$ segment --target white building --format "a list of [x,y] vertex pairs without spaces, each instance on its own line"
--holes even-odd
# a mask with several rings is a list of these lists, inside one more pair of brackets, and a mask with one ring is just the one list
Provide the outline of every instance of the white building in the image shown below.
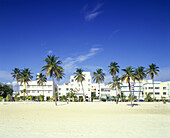
[[[76,95],[78,98],[83,97],[83,89],[84,89],[85,94],[86,98],[86,101],[90,101],[92,96],[92,95],[99,96],[100,93],[100,96],[105,98],[107,96],[116,96],[116,88],[113,90],[110,89],[109,85],[106,85],[103,83],[100,84],[100,91],[99,89],[99,85],[95,83],[92,83],[92,78],[90,74],[90,72],[83,72],[83,73],[85,76],[85,81],[83,81],[83,88],[82,90],[82,86],[80,82],[79,83],[75,80],[74,76],[70,76],[70,83],[65,83],[61,85],[59,85],[59,96],[66,95],[71,89],[75,90],[76,88]],[[27,91],[28,97],[29,95],[36,96],[43,95],[45,96],[45,100],[49,98],[49,97],[53,97],[53,83],[52,81],[48,81],[43,85],[45,86],[38,86],[37,81],[33,81],[29,82],[26,89]],[[131,84],[131,88],[132,94],[133,95],[138,98],[139,92],[140,89],[140,98],[143,99],[144,99],[147,93],[150,93],[152,97],[153,95],[153,85],[151,80],[145,80],[139,84],[140,83],[136,81],[135,84],[132,80]],[[155,96],[158,100],[159,99],[162,97],[170,98],[170,81],[166,82],[156,81],[154,82],[155,92]],[[129,88],[128,83],[124,82],[123,82],[121,86],[121,92],[125,93],[124,94],[124,95],[129,96],[130,92],[129,93]],[[20,86],[20,92],[24,91],[23,90],[23,86]],[[57,88],[55,84],[55,91],[57,91]],[[118,94],[120,94],[120,91],[118,91]]]
[[[43,86],[39,86],[37,83],[37,81],[31,81],[30,83],[29,81],[26,87],[26,92],[28,96],[37,96],[44,95],[44,99],[46,100],[50,97],[53,97],[53,82],[51,81],[47,81],[46,84],[45,82]],[[20,93],[24,92],[23,91],[23,85],[20,85]]]

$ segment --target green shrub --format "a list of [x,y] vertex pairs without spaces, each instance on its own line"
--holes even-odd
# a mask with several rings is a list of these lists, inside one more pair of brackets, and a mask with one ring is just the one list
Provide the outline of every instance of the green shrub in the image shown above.
[[4,97],[0,97],[0,101],[2,102],[3,98]]
[[6,97],[6,101],[10,101],[11,98],[8,94]]
[[32,101],[33,97],[34,96],[29,96],[28,99]]
[[165,105],[166,103],[166,98],[165,97],[161,97],[161,101],[162,100]]
[[82,102],[83,101],[83,97],[79,97],[79,101]]
[[55,98],[51,97],[50,96],[49,101],[53,101],[54,99]]
[[44,101],[44,95],[40,95],[40,97],[39,95],[40,101]]

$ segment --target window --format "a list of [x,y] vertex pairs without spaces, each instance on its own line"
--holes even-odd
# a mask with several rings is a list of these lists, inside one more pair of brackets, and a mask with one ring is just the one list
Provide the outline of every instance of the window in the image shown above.
[[90,91],[90,88],[88,88],[88,91]]
[[166,90],[166,87],[163,87],[163,90]]
[[144,88],[147,90],[147,87]]
[[88,82],[90,82],[90,79],[88,79]]
[[68,89],[70,88],[66,88],[66,91],[70,90]]
[[50,93],[50,91],[47,92]]
[[36,92],[39,93],[39,91]]
[[72,79],[71,82],[74,82],[74,79]]
[[155,92],[155,95],[159,95],[160,93],[159,92]]
[[163,95],[166,95],[166,92],[163,92]]
[[149,87],[148,89],[153,89],[153,87]]
[[90,84],[87,85],[90,86]]
[[59,92],[61,89],[62,88],[59,88]]
[[161,87],[155,87],[155,89],[159,89]]
[[149,92],[149,94],[153,94],[153,92]]

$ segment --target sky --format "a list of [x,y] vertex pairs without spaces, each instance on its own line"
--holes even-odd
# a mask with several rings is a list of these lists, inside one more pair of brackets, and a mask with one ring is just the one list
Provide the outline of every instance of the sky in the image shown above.
[[74,75],[76,68],[82,68],[84,71],[93,73],[97,68],[102,68],[106,75],[105,79],[105,83],[107,83],[112,79],[108,72],[109,68],[108,67],[111,62],[117,62],[120,67],[119,77],[124,73],[120,70],[130,66],[136,68],[140,66],[148,67],[148,65],[153,63],[160,67],[159,77],[155,80],[166,81],[170,80],[170,0],[88,0],[0,0],[0,82],[10,82],[14,81],[10,74],[14,68],[21,68],[19,69],[30,68],[35,80],[37,74],[45,64],[44,59],[49,55],[54,55],[60,59],[63,63],[62,65],[66,74],[64,79],[59,83],[69,82],[70,75]]

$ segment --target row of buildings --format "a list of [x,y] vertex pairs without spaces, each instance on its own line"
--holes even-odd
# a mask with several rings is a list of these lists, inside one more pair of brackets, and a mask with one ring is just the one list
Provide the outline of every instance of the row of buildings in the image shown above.
[[[99,96],[99,95],[104,98],[107,96],[116,96],[116,88],[113,90],[110,89],[109,85],[106,85],[103,83],[100,84],[100,91],[99,89],[99,85],[95,83],[92,83],[92,78],[90,74],[90,72],[83,72],[84,75],[85,73],[85,81],[83,81],[83,87],[86,97],[86,101],[90,101],[93,94],[94,95]],[[32,81],[27,84],[27,88],[26,88],[28,96],[31,96],[29,95],[35,96],[44,95],[45,99],[46,100],[47,100],[51,97],[53,97],[53,91],[54,87],[56,92],[57,90],[57,86],[51,81],[47,81],[43,86],[39,86],[37,83],[37,81]],[[147,93],[150,93],[152,97],[153,93],[153,87],[152,80],[143,80],[141,84],[138,83],[140,82],[131,82],[131,86],[132,94],[136,97],[138,97],[139,91],[141,90],[140,94],[141,100],[142,98],[143,100]],[[76,81],[75,82],[74,76],[70,76],[70,82],[68,83],[64,83],[63,85],[59,85],[58,89],[59,93],[59,96],[66,95],[71,89],[76,90],[76,94],[78,98],[83,97],[83,92],[81,84]],[[164,82],[159,81],[155,81],[154,83],[155,91],[155,96],[157,99],[161,99],[161,97],[170,98],[170,81]],[[121,93],[122,92],[127,96],[130,94],[128,84],[125,82],[123,82],[121,86]],[[21,84],[20,89],[20,95],[23,91],[23,87]],[[120,92],[120,91],[118,92],[119,94]]]

